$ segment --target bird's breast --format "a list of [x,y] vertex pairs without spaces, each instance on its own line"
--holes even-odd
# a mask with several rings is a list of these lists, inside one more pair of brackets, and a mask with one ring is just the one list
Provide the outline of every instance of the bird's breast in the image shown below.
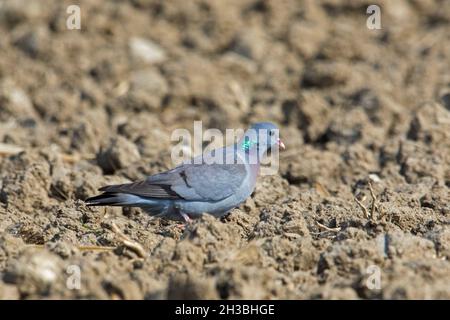
[[260,165],[258,164],[249,164],[249,182],[253,189],[256,183],[257,178],[260,172]]

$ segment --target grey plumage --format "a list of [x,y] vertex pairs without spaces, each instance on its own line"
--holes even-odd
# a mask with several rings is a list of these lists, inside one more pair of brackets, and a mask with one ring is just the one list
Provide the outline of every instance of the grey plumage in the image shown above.
[[[86,199],[86,203],[91,206],[129,206],[140,207],[151,215],[176,220],[188,220],[199,216],[204,213],[209,213],[217,216],[221,216],[244,201],[253,192],[259,170],[259,161],[252,163],[249,159],[251,155],[261,156],[274,145],[282,143],[269,133],[277,129],[272,123],[257,123],[250,129],[263,130],[267,133],[259,138],[253,145],[248,143],[248,131],[237,144],[223,148],[219,148],[208,154],[195,159],[190,163],[186,163],[168,171],[153,175],[142,181],[126,184],[106,186],[98,190],[104,192],[97,196]],[[218,159],[218,153],[224,159],[233,159],[233,163],[212,163],[211,158]]]

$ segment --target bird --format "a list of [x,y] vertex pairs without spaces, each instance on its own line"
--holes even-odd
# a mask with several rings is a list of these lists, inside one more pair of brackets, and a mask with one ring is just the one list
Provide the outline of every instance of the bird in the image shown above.
[[152,216],[189,223],[203,214],[207,213],[219,218],[241,204],[253,193],[260,170],[261,159],[275,148],[285,149],[285,144],[279,139],[279,131],[276,125],[270,122],[260,122],[252,125],[235,144],[216,149],[191,159],[170,170],[149,176],[143,180],[131,183],[105,186],[99,189],[102,193],[84,200],[88,206],[106,206],[139,207]]

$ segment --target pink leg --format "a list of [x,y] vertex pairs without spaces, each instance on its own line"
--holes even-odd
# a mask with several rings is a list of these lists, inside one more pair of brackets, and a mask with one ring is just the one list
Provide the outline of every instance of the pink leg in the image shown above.
[[181,212],[179,212],[185,221],[185,223],[184,224],[180,224],[176,226],[182,230],[184,230],[186,227],[186,225],[191,223],[192,221],[191,219],[187,214],[180,211]]
[[180,212],[180,213],[184,219],[186,223],[191,223],[192,221],[188,215],[186,213]]

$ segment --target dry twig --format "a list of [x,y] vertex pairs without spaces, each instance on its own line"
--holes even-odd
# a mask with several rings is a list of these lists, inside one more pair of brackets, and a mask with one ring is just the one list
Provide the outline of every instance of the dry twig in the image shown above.
[[317,221],[315,221],[318,227],[319,227],[327,231],[334,232],[339,232],[341,229],[341,227],[337,227],[331,228],[326,226],[322,224]]
[[80,161],[80,156],[77,154],[62,154],[61,157],[64,162],[72,164],[77,162]]
[[115,247],[107,246],[77,246],[77,248],[81,251],[112,251],[116,249]]
[[370,181],[368,181],[369,190],[371,195],[372,200],[371,209],[371,216],[373,219],[375,211],[375,210],[379,211],[378,208],[377,203],[376,205],[377,199],[374,192],[372,185]]
[[363,211],[366,218],[374,219],[375,217],[375,212],[376,210],[379,214],[379,218],[382,218],[384,215],[384,213],[377,204],[378,200],[376,196],[371,182],[369,180],[368,182],[368,186],[372,202],[371,201],[370,213],[366,206],[361,202],[365,199],[364,197],[360,202],[355,195],[354,199],[356,203],[360,206]]
[[370,218],[370,214],[368,210],[362,202],[358,200],[356,196],[355,195],[354,199],[356,203],[360,206],[363,211],[364,214],[366,218]]
[[146,255],[145,251],[142,246],[138,243],[134,241],[129,238],[121,231],[120,230],[114,222],[112,222],[111,225],[111,230],[119,237],[122,242],[123,245],[128,248],[135,252],[139,257],[144,258]]
[[[116,249],[116,247],[104,246],[76,246],[77,249],[81,251],[112,251]],[[33,248],[44,249],[45,247],[45,245],[33,244],[28,244],[27,247]]]
[[5,156],[14,155],[19,153],[23,151],[24,149],[18,146],[8,144],[0,143],[0,156]]
[[315,185],[315,189],[318,194],[324,197],[329,197],[330,195],[330,194],[326,188],[319,182],[316,182]]
[[229,89],[234,96],[238,108],[242,111],[246,112],[249,110],[250,106],[250,97],[246,96],[243,90],[243,89],[238,82],[234,81],[230,83],[229,82],[228,87]]

